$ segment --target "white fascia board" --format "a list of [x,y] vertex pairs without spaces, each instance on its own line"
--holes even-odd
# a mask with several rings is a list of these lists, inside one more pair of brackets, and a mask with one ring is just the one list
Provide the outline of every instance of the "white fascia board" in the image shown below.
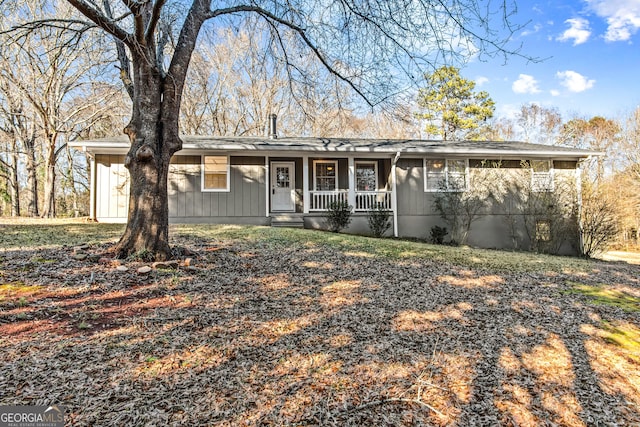
[[91,154],[126,154],[130,146],[128,142],[112,141],[75,141],[69,143],[69,146],[76,149],[88,152]]
[[[405,150],[399,149],[403,154],[418,155],[438,154],[439,155],[448,155],[460,157],[485,158],[499,157],[504,158],[539,157],[544,158],[557,157],[578,158],[584,158],[594,154],[594,152],[566,150],[520,150],[516,149],[512,150],[498,149],[472,149],[449,147],[432,147],[425,149],[413,147]],[[603,153],[595,153],[600,155]]]
[[602,153],[595,153],[590,151],[560,150],[530,150],[482,149],[474,149],[451,147],[409,147],[405,148],[399,147],[387,147],[383,148],[377,147],[333,147],[329,146],[321,147],[300,145],[296,146],[289,145],[233,144],[217,144],[213,145],[184,143],[182,150],[185,154],[208,151],[217,151],[236,152],[240,154],[270,152],[299,156],[303,153],[308,154],[317,153],[325,156],[342,157],[346,154],[369,155],[387,155],[399,152],[410,155],[427,155],[432,154],[465,157],[482,158],[531,158],[529,157],[580,159],[593,155],[602,155]]
[[[280,156],[291,156],[312,155],[316,153],[325,157],[343,157],[350,154],[364,157],[394,154],[400,151],[403,155],[416,156],[438,155],[450,157],[515,159],[522,158],[545,158],[578,160],[592,156],[600,156],[604,153],[585,150],[566,149],[519,149],[489,148],[480,146],[476,147],[457,147],[453,145],[427,146],[412,146],[402,147],[402,144],[385,146],[360,146],[338,141],[334,143],[328,141],[323,144],[315,144],[293,141],[289,142],[283,141],[254,139],[250,142],[233,142],[221,141],[214,143],[213,139],[186,137],[180,154],[185,155],[191,154],[196,155],[214,151],[244,155],[273,153]],[[130,145],[126,137],[87,141],[74,141],[70,146],[95,154],[111,154],[115,153],[124,154],[128,151]]]

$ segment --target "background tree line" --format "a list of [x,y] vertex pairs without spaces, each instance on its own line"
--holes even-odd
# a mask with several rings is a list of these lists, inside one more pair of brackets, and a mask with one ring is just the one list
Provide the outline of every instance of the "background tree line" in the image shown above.
[[[87,215],[88,211],[88,160],[85,155],[67,147],[67,142],[80,138],[96,138],[121,135],[130,114],[131,103],[126,94],[126,84],[121,81],[118,53],[107,39],[74,27],[74,19],[78,14],[65,1],[29,2],[23,5],[2,4],[8,17],[0,25],[0,215],[43,217]],[[292,76],[286,65],[269,54],[269,28],[257,20],[235,28],[223,28],[203,33],[191,61],[179,123],[184,134],[239,136],[265,135],[266,119],[271,112],[279,115],[280,135],[305,135],[380,136],[405,136],[406,120],[411,120],[411,113],[403,107],[379,113],[359,113],[355,96],[319,67],[311,70],[316,76]],[[61,22],[59,26],[35,25],[26,32],[9,31],[14,27],[36,21],[43,14],[42,7],[56,8]],[[322,83],[310,85],[311,79]]]
[[[264,135],[266,118],[271,113],[279,114],[280,134],[290,136],[421,137],[430,138],[520,141],[594,149],[605,154],[591,159],[584,165],[584,200],[605,199],[613,207],[620,243],[637,245],[640,235],[640,109],[619,117],[563,117],[557,109],[533,104],[523,105],[514,117],[493,118],[494,104],[487,92],[474,92],[474,83],[461,77],[457,68],[443,67],[425,75],[422,90],[405,96],[391,108],[379,111],[361,107],[362,101],[319,66],[305,71],[314,75],[293,75],[286,63],[269,54],[273,42],[267,25],[256,20],[202,32],[191,61],[180,116],[181,131],[185,134],[227,135]],[[75,11],[65,2],[28,2],[17,5],[3,4],[5,18],[0,24],[0,215],[47,217],[85,215],[88,210],[88,162],[84,155],[69,149],[66,142],[81,138],[121,135],[132,106],[120,74],[117,50],[107,36],[74,27]],[[36,22],[43,8],[56,8],[61,21],[59,26],[33,26],[28,32],[16,33],[7,30],[25,22]],[[446,80],[456,82],[449,94],[437,89]],[[307,84],[312,80],[321,84]]]

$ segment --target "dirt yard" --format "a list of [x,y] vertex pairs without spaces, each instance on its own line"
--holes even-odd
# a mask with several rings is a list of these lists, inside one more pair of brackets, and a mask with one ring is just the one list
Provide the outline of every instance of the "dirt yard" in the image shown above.
[[630,426],[640,424],[640,266],[621,262],[592,261],[447,247],[337,235],[314,231],[240,227],[173,227],[173,242],[179,250],[177,265],[153,265],[142,258],[115,261],[106,250],[122,228],[92,224],[29,225],[0,223],[0,405],[64,405],[69,426],[243,426],[285,425],[458,426]]

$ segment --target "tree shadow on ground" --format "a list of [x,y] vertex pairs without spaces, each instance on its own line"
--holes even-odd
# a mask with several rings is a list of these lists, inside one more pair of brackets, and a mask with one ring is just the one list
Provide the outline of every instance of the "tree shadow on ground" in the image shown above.
[[302,243],[256,247],[236,241],[224,246],[202,242],[192,267],[137,275],[135,262],[128,272],[118,272],[112,265],[73,260],[68,249],[5,252],[2,261],[3,298],[0,302],[0,323],[3,366],[0,373],[0,404],[61,404],[68,408],[69,425],[461,425],[533,425],[551,422],[561,425],[627,424],[640,421],[637,375],[639,363],[630,350],[605,339],[603,321],[638,328],[638,314],[612,306],[590,304],[588,297],[564,292],[576,282],[617,284],[638,292],[637,275],[604,263],[591,273],[498,273],[421,259],[393,260],[366,253],[344,253],[326,246]]

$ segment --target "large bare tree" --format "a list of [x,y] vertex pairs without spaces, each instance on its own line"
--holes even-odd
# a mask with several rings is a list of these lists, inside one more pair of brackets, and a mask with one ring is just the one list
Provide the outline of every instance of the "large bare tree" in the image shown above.
[[557,108],[542,106],[536,103],[522,104],[516,117],[516,121],[522,132],[522,139],[528,142],[539,143],[550,145],[558,142],[558,135],[563,124],[562,117]]
[[21,194],[19,174],[20,176],[20,163],[19,158],[20,146],[19,142],[28,130],[24,124],[22,106],[11,91],[6,81],[0,79],[0,144],[0,177],[6,182],[6,194],[10,202],[11,208],[10,212],[11,216],[20,216],[21,212],[20,198]]
[[620,150],[622,153],[622,160],[621,164],[623,169],[627,169],[635,179],[638,185],[640,185],[640,107],[637,107],[626,120],[624,124],[624,128],[621,142],[622,146]]
[[[104,55],[104,50],[98,38],[87,37],[77,24],[77,11],[66,2],[42,2],[30,0],[13,6],[12,14],[2,26],[12,25],[29,31],[0,30],[0,41],[4,47],[0,51],[0,91],[5,95],[0,97],[5,117],[10,117],[12,136],[27,173],[28,210],[30,215],[38,215],[38,178],[41,174],[38,168],[44,168],[43,199],[42,208],[39,213],[44,217],[56,217],[56,198],[59,193],[57,186],[60,177],[58,163],[66,149],[66,143],[104,118],[116,91],[105,92],[99,97],[96,88],[106,87],[104,68],[109,61]],[[56,12],[56,18],[50,21],[33,21],[44,16],[53,8]]]
[[620,123],[615,120],[606,118],[599,116],[595,116],[590,119],[576,118],[570,120],[562,126],[561,135],[563,142],[576,147],[591,149],[604,154],[603,156],[597,156],[588,163],[585,169],[592,176],[594,181],[598,183],[604,181],[605,175],[611,175],[614,171],[615,167],[615,152],[619,145],[621,129]]
[[[0,160],[7,175],[11,190],[12,215],[18,216],[21,214],[20,199],[22,195],[26,202],[28,215],[34,217],[39,215],[38,199],[37,154],[37,144],[38,128],[36,124],[36,113],[32,106],[21,93],[20,87],[35,88],[32,71],[38,71],[27,68],[21,60],[21,54],[25,51],[22,44],[15,42],[8,33],[4,32],[10,24],[5,21],[0,24],[3,31],[0,36],[0,120],[0,131],[7,141],[3,160],[0,154]],[[26,173],[26,183],[21,183],[20,174],[22,164]]]
[[[124,132],[128,135],[131,145],[125,161],[131,180],[127,228],[116,247],[117,256],[123,256],[143,250],[153,253],[157,259],[169,258],[167,183],[170,158],[183,147],[179,135],[180,108],[188,67],[203,25],[208,21],[213,25],[234,27],[246,19],[259,19],[269,28],[271,40],[269,52],[285,64],[290,80],[311,83],[314,76],[305,72],[309,54],[338,82],[349,87],[371,106],[378,105],[403,90],[426,71],[444,63],[449,63],[472,56],[514,53],[506,47],[511,34],[518,29],[511,26],[515,5],[502,0],[495,5],[468,0],[399,0],[379,1],[357,0],[243,0],[233,1],[211,0],[174,1],[166,0],[67,0],[94,26],[110,34],[116,42],[122,77],[132,98],[132,117]],[[76,20],[78,28],[85,28]]]
[[310,85],[297,79],[291,79],[285,62],[278,60],[270,51],[277,47],[270,35],[270,29],[265,23],[251,19],[239,28],[223,28],[216,31],[204,31],[192,56],[183,95],[181,109],[180,130],[184,134],[237,136],[241,135],[256,136],[265,134],[265,117],[272,113],[277,113],[282,135],[311,135],[321,137],[362,135],[365,131],[388,131],[384,128],[365,124],[375,115],[369,113],[366,119],[357,117],[354,112],[358,99],[347,87],[336,85],[331,75],[313,60],[312,54],[300,52],[308,57],[307,76],[312,76],[316,84]]

